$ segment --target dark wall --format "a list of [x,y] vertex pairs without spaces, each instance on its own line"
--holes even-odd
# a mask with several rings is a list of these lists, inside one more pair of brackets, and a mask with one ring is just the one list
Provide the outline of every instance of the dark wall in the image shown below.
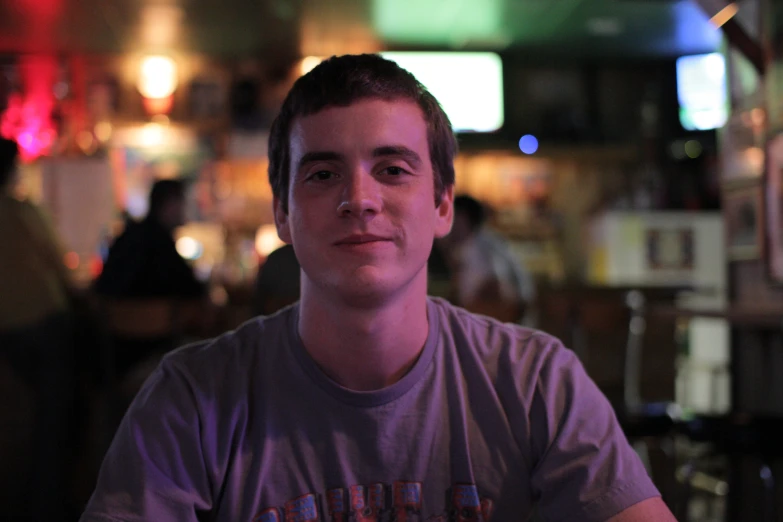
[[[506,123],[500,134],[509,139],[529,133],[548,141],[560,144],[582,143],[599,144],[615,144],[634,143],[642,138],[642,130],[654,126],[652,130],[665,141],[695,134],[684,130],[679,123],[676,78],[675,60],[615,61],[570,61],[564,58],[540,59],[524,55],[508,54],[503,56],[505,88]],[[654,111],[655,124],[650,119],[650,111]]]
[[[528,133],[537,137],[542,148],[607,148],[630,147],[638,151],[638,166],[627,171],[631,178],[645,171],[652,174],[633,183],[654,186],[654,208],[666,210],[716,210],[720,205],[717,177],[717,147],[715,131],[698,132],[686,131],[680,124],[677,91],[676,60],[588,60],[573,58],[536,56],[532,54],[508,53],[503,55],[505,91],[505,124],[501,130],[489,136],[464,136],[461,142],[469,148],[474,143],[516,149],[519,138]],[[704,152],[697,158],[678,157],[672,151],[679,141],[680,150],[686,141],[695,139],[701,143]]]

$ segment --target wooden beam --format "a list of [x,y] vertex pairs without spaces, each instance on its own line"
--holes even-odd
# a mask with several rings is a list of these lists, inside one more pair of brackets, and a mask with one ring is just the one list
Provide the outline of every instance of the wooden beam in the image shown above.
[[[753,65],[760,75],[764,75],[767,68],[768,60],[763,46],[756,36],[749,35],[747,31],[739,22],[737,16],[734,16],[722,23],[721,28],[730,44],[739,50]],[[708,16],[712,18],[734,2],[723,0],[696,0],[696,2]]]

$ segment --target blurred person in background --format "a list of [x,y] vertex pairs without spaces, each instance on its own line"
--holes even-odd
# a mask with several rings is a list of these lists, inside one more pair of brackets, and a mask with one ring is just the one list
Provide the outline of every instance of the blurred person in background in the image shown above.
[[[185,185],[179,180],[165,179],[154,182],[149,195],[149,212],[141,222],[127,221],[125,229],[111,245],[103,270],[94,285],[94,290],[104,301],[102,308],[113,306],[122,314],[140,314],[135,320],[129,315],[123,322],[150,322],[149,311],[164,305],[165,315],[171,316],[165,332],[158,332],[151,337],[147,334],[118,333],[113,335],[115,371],[120,381],[133,370],[138,370],[131,380],[140,384],[162,354],[172,349],[184,339],[203,338],[212,334],[215,318],[215,311],[210,301],[206,284],[198,280],[193,269],[176,249],[175,230],[185,223]],[[121,305],[135,303],[130,309]],[[137,385],[130,385],[129,389],[135,391]],[[144,331],[143,325],[139,325],[138,331]]]
[[440,240],[434,241],[432,250],[428,259],[428,295],[442,298],[454,301],[455,285],[450,263],[446,256],[446,252]]
[[259,315],[270,315],[291,304],[295,303],[300,297],[300,266],[292,245],[287,244],[272,252],[259,267],[255,288],[254,303],[255,313]]
[[18,150],[16,142],[0,137],[0,309],[0,440],[0,517],[25,520],[61,520],[66,508],[66,490],[70,461],[67,449],[71,432],[74,394],[73,329],[70,304],[72,292],[70,274],[64,264],[64,253],[51,223],[36,205],[13,198]]
[[101,295],[114,298],[158,298],[201,299],[207,295],[206,285],[199,281],[190,265],[177,253],[174,234],[175,229],[185,224],[185,187],[181,181],[167,179],[154,182],[149,198],[149,213],[140,223],[128,222],[125,230],[112,244],[103,270],[96,282],[95,289]]
[[531,275],[514,256],[505,240],[486,227],[487,211],[482,203],[468,195],[458,195],[454,201],[454,222],[451,232],[442,242],[442,248],[451,265],[455,289],[453,295],[456,304],[472,312],[490,316],[503,321],[518,322],[523,320],[535,296],[535,289]]
[[550,335],[473,314],[427,294],[427,266],[434,238],[446,236],[453,222],[455,139],[450,122],[435,98],[408,72],[378,55],[330,57],[296,81],[269,133],[269,171],[278,236],[293,246],[301,268],[301,299],[275,315],[259,317],[214,340],[187,346],[166,356],[130,406],[103,463],[95,491],[82,517],[83,522],[133,521],[430,520],[529,520],[535,510],[545,519],[591,522],[669,522],[674,520],[625,437],[610,406],[571,351]]

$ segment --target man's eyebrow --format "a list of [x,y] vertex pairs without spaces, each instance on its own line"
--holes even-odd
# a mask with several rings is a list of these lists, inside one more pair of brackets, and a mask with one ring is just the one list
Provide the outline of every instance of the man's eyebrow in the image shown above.
[[400,145],[390,145],[375,148],[373,151],[373,157],[377,158],[380,157],[386,157],[390,156],[395,157],[399,157],[403,159],[415,168],[419,167],[421,165],[422,161],[418,153],[407,147]]
[[344,160],[344,156],[339,153],[331,151],[312,151],[304,154],[300,159],[297,165],[297,171],[307,164],[320,161],[332,161],[336,160],[339,161]]

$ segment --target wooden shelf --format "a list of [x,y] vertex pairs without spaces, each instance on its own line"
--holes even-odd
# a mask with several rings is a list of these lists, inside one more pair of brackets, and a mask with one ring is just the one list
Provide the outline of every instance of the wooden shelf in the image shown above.
[[660,317],[679,318],[694,318],[699,317],[725,319],[733,326],[742,327],[777,328],[783,331],[783,306],[769,307],[733,306],[719,310],[707,309],[685,309],[667,305],[650,305],[649,312]]

